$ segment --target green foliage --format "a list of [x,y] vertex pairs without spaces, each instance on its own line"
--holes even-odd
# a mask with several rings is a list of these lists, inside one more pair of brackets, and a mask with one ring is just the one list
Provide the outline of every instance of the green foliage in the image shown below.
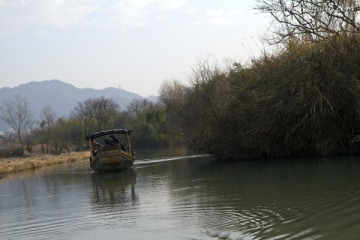
[[130,125],[134,132],[132,139],[133,139],[133,147],[136,149],[145,149],[163,147],[170,145],[170,139],[168,136],[167,126],[166,121],[165,106],[161,104],[155,104],[150,102],[146,100],[135,100],[129,105],[128,110],[129,116],[131,116],[132,121]]
[[135,149],[143,149],[154,148],[158,147],[165,146],[168,144],[165,136],[157,131],[154,126],[145,122],[140,122],[134,126],[134,133],[132,138],[133,140],[133,145]]
[[228,69],[220,71],[216,68],[201,67],[194,75],[191,87],[175,88],[168,85],[161,94],[161,98],[167,107],[168,116],[174,116],[170,120],[184,131],[188,143],[200,150],[218,155],[239,157],[254,156],[260,156],[260,152],[267,152],[270,156],[277,157],[349,154],[359,152],[359,146],[356,140],[360,132],[360,127],[358,123],[360,119],[359,105],[360,93],[359,75],[360,51],[360,36],[336,36],[320,42],[312,43],[290,42],[283,51],[271,56],[264,54],[261,58],[254,60],[252,66],[244,67],[237,63]]

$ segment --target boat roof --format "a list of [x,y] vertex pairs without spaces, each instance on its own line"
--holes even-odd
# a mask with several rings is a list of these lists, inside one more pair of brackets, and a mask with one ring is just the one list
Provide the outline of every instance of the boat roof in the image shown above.
[[97,132],[89,136],[85,137],[87,139],[91,138],[92,139],[93,139],[103,136],[115,134],[125,134],[129,133],[129,134],[134,130],[118,129],[109,129],[111,130],[106,130]]

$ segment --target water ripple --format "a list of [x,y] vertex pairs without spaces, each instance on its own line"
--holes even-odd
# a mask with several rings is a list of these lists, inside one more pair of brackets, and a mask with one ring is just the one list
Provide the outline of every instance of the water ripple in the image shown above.
[[356,239],[360,233],[360,218],[357,214],[360,210],[360,164],[353,162],[347,165],[340,162],[329,162],[322,164],[295,162],[290,165],[270,162],[264,164],[257,162],[242,162],[228,163],[218,162],[201,155],[193,155],[185,158],[181,157],[139,160],[132,171],[119,173],[97,174],[78,166],[74,169],[62,168],[24,179],[14,178],[0,184],[0,238],[8,240],[17,239],[160,239],[286,239]]

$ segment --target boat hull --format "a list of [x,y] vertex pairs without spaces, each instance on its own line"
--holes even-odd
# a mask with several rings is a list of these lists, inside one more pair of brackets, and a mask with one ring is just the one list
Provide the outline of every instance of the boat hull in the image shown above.
[[132,167],[135,159],[130,156],[129,156],[124,152],[120,150],[113,150],[111,151],[106,151],[97,153],[95,156],[91,157],[90,161],[90,165],[93,170],[98,172],[102,171],[124,170]]

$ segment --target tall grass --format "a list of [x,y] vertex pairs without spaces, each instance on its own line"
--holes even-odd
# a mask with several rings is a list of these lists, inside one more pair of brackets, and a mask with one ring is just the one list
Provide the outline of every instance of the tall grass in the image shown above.
[[245,67],[237,63],[225,71],[218,71],[218,69],[207,69],[208,73],[205,78],[196,79],[184,93],[180,105],[187,120],[180,123],[192,145],[201,150],[218,155],[239,157],[246,156],[259,156],[263,152],[272,157],[309,156],[322,156],[359,153],[360,147],[359,143],[360,127],[360,82],[359,78],[360,62],[360,36],[343,36],[339,35],[315,43],[290,42],[282,51],[272,55],[265,54],[261,57],[254,60],[251,66]]
[[249,140],[257,149],[264,148],[270,155],[277,156],[322,155],[320,156],[354,153],[358,153],[359,147],[353,140],[360,131],[359,126],[360,117],[359,113],[360,85],[358,72],[360,68],[360,43],[358,37],[336,37],[317,43],[290,43],[285,51],[269,61],[265,59],[259,59],[253,67],[258,76],[257,85],[247,99],[250,107],[246,112],[255,115],[251,122],[245,122],[244,129]]

